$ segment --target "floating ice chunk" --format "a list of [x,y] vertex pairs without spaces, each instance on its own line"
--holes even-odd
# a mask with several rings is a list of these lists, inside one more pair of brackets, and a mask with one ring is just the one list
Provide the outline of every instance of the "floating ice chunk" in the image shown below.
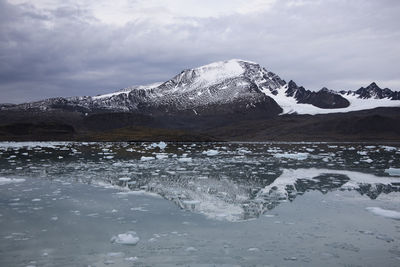
[[58,219],[58,217],[56,216],[54,216],[52,217],[51,218],[52,221],[57,221]]
[[109,252],[108,254],[107,252],[107,257],[123,257],[126,255],[122,252]]
[[135,261],[139,260],[138,259],[136,256],[134,257],[128,257],[123,260],[127,261],[131,261],[129,262]]
[[122,177],[117,180],[121,181],[126,182],[131,180],[131,178],[127,177]]
[[391,151],[395,151],[398,149],[396,147],[388,146],[382,146],[382,148],[386,151],[390,152]]
[[158,147],[162,150],[164,150],[166,148],[167,144],[164,142],[162,141],[158,143],[153,143],[148,147],[150,148],[154,148]]
[[195,252],[199,250],[194,247],[188,247],[184,250],[188,252]]
[[134,208],[130,208],[130,210],[135,211],[139,211],[145,212],[149,211],[147,210],[143,207],[136,207]]
[[241,149],[238,149],[238,152],[241,154],[247,154],[251,153],[251,151],[247,149],[243,148],[239,148]]
[[249,248],[248,251],[251,252],[259,252],[260,250],[260,249],[256,247],[251,247],[253,248]]
[[214,156],[219,154],[219,152],[220,151],[211,149],[206,151],[205,151],[201,154],[204,154],[208,156]]
[[33,199],[30,201],[34,202],[38,202],[42,200],[38,198]]
[[383,209],[379,207],[367,207],[366,209],[376,215],[397,220],[400,220],[400,212],[392,210]]
[[390,169],[385,169],[385,172],[392,176],[400,176],[400,169],[398,168],[388,168]]
[[14,183],[20,183],[25,181],[25,179],[20,178],[16,179],[18,178],[10,178],[0,177],[0,185],[2,185]]
[[309,154],[310,153],[277,153],[279,154],[275,154],[274,157],[279,158],[295,159],[300,160],[304,160],[308,158]]
[[144,156],[142,156],[140,160],[142,161],[146,161],[155,160],[155,157],[149,156],[150,157]]
[[181,162],[192,162],[192,158],[188,158],[186,157],[184,158],[179,158],[178,161]]
[[360,161],[368,163],[372,163],[374,161],[372,159],[368,158],[366,159],[361,159]]
[[364,156],[368,154],[366,151],[357,151],[357,154],[362,155]]
[[159,159],[163,159],[168,158],[168,154],[162,153],[158,153],[157,155],[156,153],[156,158]]
[[140,238],[137,236],[136,232],[132,231],[128,231],[128,232],[114,236],[111,238],[110,242],[113,243],[121,244],[126,245],[135,245],[139,242]]

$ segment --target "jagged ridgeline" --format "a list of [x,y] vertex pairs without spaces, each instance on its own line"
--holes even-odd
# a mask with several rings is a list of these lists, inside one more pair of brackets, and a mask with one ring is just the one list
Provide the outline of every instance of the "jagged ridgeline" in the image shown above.
[[[362,117],[375,116],[373,120],[377,121],[370,130],[374,131],[378,127],[397,137],[397,128],[387,126],[397,122],[392,118],[400,105],[400,93],[386,88],[382,90],[374,83],[365,88],[337,92],[324,88],[316,92],[308,90],[292,81],[287,82],[274,73],[254,62],[233,59],[228,61],[217,62],[197,68],[185,70],[166,82],[131,87],[105,95],[64,98],[55,98],[16,105],[2,105],[0,117],[0,133],[3,137],[12,134],[31,135],[43,132],[53,134],[55,129],[60,133],[70,135],[87,131],[104,131],[134,126],[144,139],[149,138],[153,140],[154,135],[146,136],[146,130],[139,127],[147,127],[161,129],[175,129],[183,130],[182,135],[193,136],[188,139],[207,139],[211,136],[225,139],[234,130],[239,132],[237,136],[240,139],[259,139],[271,138],[272,131],[276,131],[273,138],[288,134],[288,123],[283,119],[290,115],[304,130],[305,117],[301,115],[333,114],[328,118],[336,120],[332,127],[348,127],[350,113],[363,110],[348,130],[340,130],[342,135],[355,134],[365,130],[366,121],[362,121]],[[254,135],[250,138],[243,130],[245,128],[255,133],[261,131],[259,123],[244,123],[256,120],[275,120],[273,130],[272,123],[267,123],[263,129],[270,129],[269,133]],[[333,125],[323,125],[316,115],[307,121],[318,125],[312,129],[317,135]],[[157,134],[162,138],[178,134],[164,131]],[[386,108],[391,111],[381,112],[372,109]],[[199,131],[208,136],[197,137]],[[229,125],[230,129],[220,129]],[[16,121],[23,124],[15,125]]]

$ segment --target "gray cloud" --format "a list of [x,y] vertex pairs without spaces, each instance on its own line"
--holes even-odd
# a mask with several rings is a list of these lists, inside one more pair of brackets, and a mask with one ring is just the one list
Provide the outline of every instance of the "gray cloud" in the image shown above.
[[12,5],[4,0],[0,0],[0,102],[21,102],[57,96],[92,95],[109,92],[132,85],[166,80],[183,70],[219,60],[239,58],[255,61],[287,80],[292,79],[310,89],[315,90],[325,86],[334,89],[355,89],[374,81],[383,86],[400,90],[400,79],[398,69],[400,58],[400,21],[397,17],[400,12],[399,1],[326,0],[322,1],[277,1],[272,9],[259,13],[229,15],[211,18],[177,18],[173,24],[156,24],[150,19],[131,22],[121,27],[102,23],[88,10],[72,5],[65,5],[57,9],[38,9],[28,5]]

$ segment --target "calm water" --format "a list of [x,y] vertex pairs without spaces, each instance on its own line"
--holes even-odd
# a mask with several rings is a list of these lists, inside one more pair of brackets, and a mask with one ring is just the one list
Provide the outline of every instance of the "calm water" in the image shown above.
[[221,143],[206,144],[123,143],[0,143],[0,266],[152,266],[157,265],[210,266],[377,266],[399,266],[400,260],[400,145],[333,144],[317,143]]

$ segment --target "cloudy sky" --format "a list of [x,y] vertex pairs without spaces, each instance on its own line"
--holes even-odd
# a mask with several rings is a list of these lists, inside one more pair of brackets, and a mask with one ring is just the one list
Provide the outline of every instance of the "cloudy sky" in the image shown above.
[[95,95],[114,91],[129,86],[167,80],[184,69],[196,67],[216,61],[237,58],[255,61],[286,80],[292,79],[309,89],[316,90],[326,86],[331,89],[356,89],[375,81],[381,86],[400,90],[400,1],[394,0],[191,0],[0,0],[0,102],[18,103],[58,96]]

